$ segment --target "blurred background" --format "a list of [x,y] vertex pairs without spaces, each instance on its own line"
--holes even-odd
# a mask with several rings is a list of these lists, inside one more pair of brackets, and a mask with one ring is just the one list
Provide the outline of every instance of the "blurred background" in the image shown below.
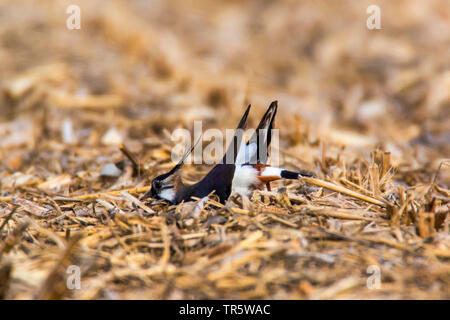
[[[220,128],[233,128],[246,103],[255,105],[249,124],[254,126],[271,100],[279,99],[278,125],[284,146],[293,148],[300,143],[298,133],[308,131],[312,139],[357,149],[366,155],[374,146],[390,150],[397,164],[406,163],[415,169],[426,163],[430,172],[436,169],[441,157],[449,157],[450,125],[450,7],[446,1],[278,1],[225,1],[221,2],[199,1],[60,1],[4,0],[0,5],[0,75],[2,86],[0,101],[0,126],[1,160],[11,158],[7,168],[18,169],[21,164],[14,160],[13,148],[25,145],[32,148],[39,139],[60,135],[64,119],[71,120],[68,140],[93,146],[113,125],[124,139],[140,139],[159,136],[165,128],[170,131],[177,127],[192,127],[194,119],[204,120],[207,125]],[[381,30],[368,30],[366,9],[373,3],[381,8]],[[66,8],[73,3],[81,8],[81,29],[68,30]],[[15,132],[21,130],[20,138]]]

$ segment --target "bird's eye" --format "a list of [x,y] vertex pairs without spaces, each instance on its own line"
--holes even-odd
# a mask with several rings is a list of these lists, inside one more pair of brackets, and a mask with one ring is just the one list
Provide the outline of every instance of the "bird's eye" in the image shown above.
[[159,189],[161,186],[161,181],[157,180],[156,179],[153,183],[153,187],[157,189]]

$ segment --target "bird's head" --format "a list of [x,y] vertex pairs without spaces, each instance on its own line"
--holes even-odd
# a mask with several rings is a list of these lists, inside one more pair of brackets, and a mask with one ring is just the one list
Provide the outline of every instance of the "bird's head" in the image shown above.
[[179,185],[179,183],[181,180],[179,173],[176,171],[172,172],[172,169],[170,172],[160,175],[153,179],[151,189],[147,192],[146,196],[151,196],[152,198],[169,200],[167,201],[174,203],[175,199]]

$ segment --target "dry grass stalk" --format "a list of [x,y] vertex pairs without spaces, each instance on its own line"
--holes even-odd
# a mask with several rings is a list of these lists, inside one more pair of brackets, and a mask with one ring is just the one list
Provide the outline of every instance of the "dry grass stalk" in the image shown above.
[[347,195],[351,197],[355,198],[374,204],[382,207],[386,207],[387,203],[384,201],[379,200],[372,197],[367,196],[360,194],[356,192],[340,186],[332,184],[332,183],[314,178],[308,177],[302,177],[301,180],[313,185],[331,190],[337,192]]

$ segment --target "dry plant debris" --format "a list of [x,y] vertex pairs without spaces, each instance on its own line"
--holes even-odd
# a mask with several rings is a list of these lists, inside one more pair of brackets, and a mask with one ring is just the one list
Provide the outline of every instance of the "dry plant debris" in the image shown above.
[[[278,1],[215,2],[201,1],[78,1],[82,11],[82,29],[69,31],[65,26],[66,1],[3,0],[0,6],[0,299],[254,299],[373,299],[450,299],[450,239],[449,230],[450,170],[450,7],[446,0],[378,1],[382,11],[382,31],[365,29],[367,1]],[[141,200],[151,178],[170,168],[171,131],[180,127],[192,129],[194,119],[203,121],[204,128],[232,128],[249,101],[255,107],[249,123],[253,128],[270,101],[279,99],[280,155],[284,168],[313,170],[316,177],[273,183],[271,191],[256,191],[252,198],[232,196],[224,206],[212,199],[171,206],[162,201]],[[71,290],[66,286],[67,268],[72,265],[81,267],[81,290]],[[185,182],[194,182],[207,172],[208,166],[187,166],[183,172]],[[377,266],[381,272],[381,289],[369,289],[367,283],[369,266]]]

